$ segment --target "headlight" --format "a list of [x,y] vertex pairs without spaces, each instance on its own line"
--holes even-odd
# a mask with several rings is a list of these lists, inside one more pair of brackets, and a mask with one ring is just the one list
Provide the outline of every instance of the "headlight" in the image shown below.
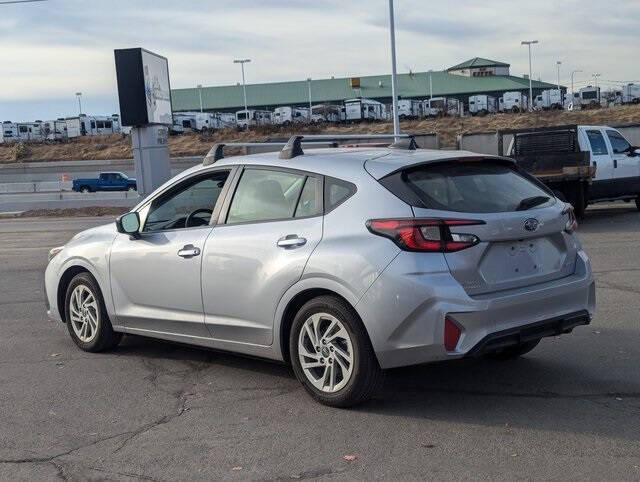
[[50,261],[60,252],[64,249],[64,246],[58,246],[60,247],[55,247],[50,250],[48,254],[48,261]]

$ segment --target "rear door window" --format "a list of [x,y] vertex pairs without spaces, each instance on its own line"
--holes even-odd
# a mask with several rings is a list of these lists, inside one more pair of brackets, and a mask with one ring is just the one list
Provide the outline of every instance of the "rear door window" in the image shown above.
[[590,143],[591,149],[594,155],[608,155],[608,150],[606,144],[601,132],[598,130],[587,130],[586,133]]
[[552,195],[541,186],[519,173],[514,167],[507,163],[487,161],[474,162],[454,161],[416,167],[383,178],[380,182],[400,198],[413,206],[440,210],[470,213],[486,213],[509,212],[547,206],[555,202]]

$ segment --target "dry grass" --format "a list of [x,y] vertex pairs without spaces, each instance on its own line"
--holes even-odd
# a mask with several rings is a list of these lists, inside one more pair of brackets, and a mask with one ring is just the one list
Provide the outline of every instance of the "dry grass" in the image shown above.
[[[454,147],[457,133],[488,131],[509,128],[539,127],[564,124],[610,125],[634,123],[640,123],[640,106],[635,105],[612,108],[570,112],[556,111],[515,114],[497,114],[484,117],[444,118],[401,122],[401,129],[407,132],[436,132],[440,134],[442,147]],[[64,142],[29,144],[29,153],[21,153],[20,162],[103,159],[127,159],[132,157],[131,144],[129,137],[118,135],[75,138]],[[169,145],[171,156],[197,156],[204,155],[214,143],[221,141],[259,141],[269,136],[276,137],[286,137],[295,131],[291,128],[269,127],[253,128],[249,133],[227,129],[208,134],[187,134],[169,138]],[[296,126],[295,132],[311,133],[326,132],[344,133],[359,132],[379,133],[392,131],[391,123],[359,124],[344,126]],[[0,144],[0,163],[15,162],[14,146]]]
[[101,207],[97,206],[95,207],[75,208],[53,209],[38,209],[21,212],[19,217],[96,217],[105,216],[116,217],[130,210],[128,207]]

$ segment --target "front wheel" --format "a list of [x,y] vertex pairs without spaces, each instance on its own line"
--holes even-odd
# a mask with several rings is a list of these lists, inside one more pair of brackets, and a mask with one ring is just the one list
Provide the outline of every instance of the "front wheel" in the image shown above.
[[298,312],[293,323],[289,342],[292,365],[296,376],[313,398],[323,404],[336,407],[350,407],[370,399],[379,388],[383,379],[383,375],[364,327],[351,307],[339,298],[331,296],[321,296],[306,303]]
[[113,348],[118,345],[122,337],[121,333],[114,332],[106,310],[103,298],[99,287],[93,276],[86,272],[76,274],[67,288],[65,300],[65,315],[68,331],[75,344],[84,351],[97,352]]
[[128,191],[136,191],[136,186],[131,185],[129,186],[128,187]]

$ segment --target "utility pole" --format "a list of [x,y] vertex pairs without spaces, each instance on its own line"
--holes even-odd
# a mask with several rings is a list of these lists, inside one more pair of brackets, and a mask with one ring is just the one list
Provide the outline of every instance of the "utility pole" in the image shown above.
[[571,73],[571,96],[572,94],[571,103],[572,103],[572,105],[575,98],[574,91],[574,75],[575,73],[584,72],[581,70],[573,70]]
[[312,103],[311,84],[312,80],[309,76],[309,78],[307,78],[308,86],[308,90],[309,110],[309,122],[311,122],[312,116]]
[[556,63],[557,69],[557,84],[558,90],[560,93],[560,67],[562,63],[561,61],[557,61]]
[[197,86],[199,94],[200,113],[204,112],[203,111],[202,96],[202,85],[198,84]]
[[594,78],[595,82],[595,86],[597,89],[598,85],[598,77],[602,76],[601,75],[600,73],[596,73],[592,74],[592,76]]
[[433,96],[432,81],[432,70],[429,70],[429,82],[430,94],[430,98],[431,100]]
[[536,39],[531,41],[521,41],[521,45],[528,45],[529,61],[529,111],[532,111],[533,102],[532,87],[532,71],[531,48],[531,44],[537,44],[538,42]]
[[232,62],[241,64],[242,74],[243,87],[244,105],[246,125],[246,130],[249,131],[249,122],[250,120],[248,116],[247,98],[246,93],[246,86],[245,79],[244,64],[251,62],[251,59],[237,59]]
[[[397,103],[397,81],[396,77],[397,73],[396,68],[395,39],[394,13],[393,0],[389,0],[389,12],[390,34],[391,53],[392,73],[392,107],[394,136],[396,136],[400,133],[399,126],[399,121]],[[394,137],[394,142],[398,141],[399,137]]]
[[83,115],[82,114],[82,110],[81,101],[82,92],[76,92],[75,94],[78,100],[79,110],[79,116]]

